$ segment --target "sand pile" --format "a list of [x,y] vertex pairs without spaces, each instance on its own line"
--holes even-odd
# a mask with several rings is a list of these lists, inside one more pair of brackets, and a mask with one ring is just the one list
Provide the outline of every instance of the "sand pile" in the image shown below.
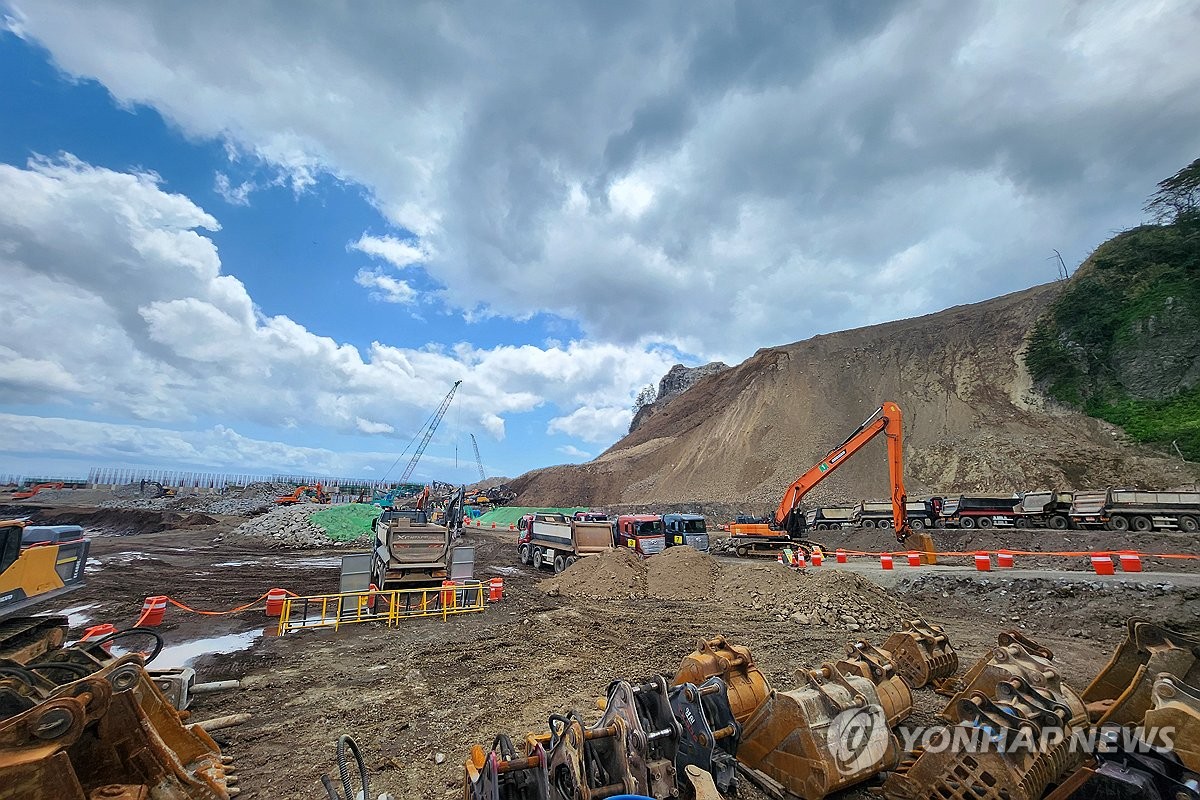
[[664,600],[721,604],[730,608],[743,608],[800,624],[847,631],[898,630],[903,618],[914,616],[914,612],[879,586],[855,574],[828,567],[797,571],[773,562],[722,562],[688,547],[673,547],[644,561],[625,548],[589,556],[557,576],[542,581],[541,587],[548,595],[600,599]]

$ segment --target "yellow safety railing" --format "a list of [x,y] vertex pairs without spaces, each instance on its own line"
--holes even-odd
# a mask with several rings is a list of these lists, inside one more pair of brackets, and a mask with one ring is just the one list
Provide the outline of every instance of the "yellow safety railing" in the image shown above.
[[444,620],[452,615],[484,611],[488,587],[478,580],[440,587],[394,590],[379,590],[306,596],[288,597],[283,601],[277,631],[279,635],[310,628],[337,628],[342,625],[362,622],[383,621],[390,625],[398,624],[402,619],[418,617],[440,617]]

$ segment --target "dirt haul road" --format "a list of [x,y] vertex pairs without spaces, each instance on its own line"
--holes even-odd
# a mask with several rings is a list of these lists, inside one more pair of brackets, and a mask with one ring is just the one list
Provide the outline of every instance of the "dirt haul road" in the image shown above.
[[[192,663],[202,680],[245,678],[244,690],[199,697],[192,708],[192,720],[249,711],[252,720],[215,736],[238,766],[244,798],[323,798],[319,775],[334,772],[334,742],[340,733],[350,733],[360,742],[370,767],[373,797],[387,790],[399,798],[439,798],[460,796],[460,764],[473,743],[488,745],[496,734],[545,730],[547,716],[573,708],[595,719],[595,699],[613,678],[672,672],[700,638],[722,633],[750,648],[759,665],[778,689],[796,686],[795,671],[839,656],[847,642],[861,637],[880,643],[893,620],[910,609],[946,627],[965,670],[993,642],[998,631],[1017,626],[1053,650],[1066,680],[1080,689],[1101,667],[1121,635],[1123,619],[1135,613],[1196,630],[1200,605],[1195,590],[1177,587],[1163,592],[1095,589],[1080,575],[1065,589],[1055,580],[1018,590],[993,578],[965,586],[926,581],[888,591],[850,573],[792,574],[772,563],[717,560],[680,548],[642,564],[620,552],[556,577],[517,565],[509,533],[471,531],[466,538],[477,546],[477,577],[504,576],[506,599],[482,614],[437,620],[414,620],[391,630],[374,624],[256,638],[248,649],[203,657]],[[275,585],[306,594],[336,590],[340,550],[268,551],[216,538],[245,519],[221,518],[209,525],[136,535],[95,535],[88,585],[46,612],[85,605],[90,622],[109,621],[124,627],[133,624],[145,596],[162,593],[200,609],[227,609],[256,597]],[[170,645],[243,632],[242,646],[268,623],[261,610],[206,618],[171,607],[160,630]],[[916,692],[919,721],[931,722],[945,700],[925,690]],[[741,797],[760,798],[753,788],[743,784]],[[862,787],[842,796],[867,797]]]

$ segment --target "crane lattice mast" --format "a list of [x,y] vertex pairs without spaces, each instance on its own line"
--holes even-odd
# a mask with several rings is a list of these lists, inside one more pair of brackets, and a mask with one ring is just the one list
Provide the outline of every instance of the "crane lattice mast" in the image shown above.
[[473,434],[469,434],[472,442],[474,453],[478,468],[481,482],[487,479],[479,451],[476,438]]
[[429,427],[398,482],[402,484],[407,483],[440,422],[447,410],[458,387],[462,381],[455,382],[430,421]]

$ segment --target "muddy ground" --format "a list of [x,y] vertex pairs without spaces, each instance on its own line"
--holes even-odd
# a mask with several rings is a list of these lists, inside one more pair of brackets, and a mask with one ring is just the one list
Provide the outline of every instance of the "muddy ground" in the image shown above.
[[[517,563],[508,532],[470,531],[466,539],[477,546],[477,577],[504,576],[507,598],[481,614],[440,620],[411,620],[391,630],[375,623],[275,637],[262,610],[208,618],[170,607],[160,631],[170,646],[230,634],[269,631],[243,651],[203,656],[192,663],[203,681],[242,677],[246,689],[196,699],[193,720],[245,711],[253,715],[249,723],[215,734],[225,753],[236,760],[244,798],[324,798],[319,774],[334,771],[334,742],[340,733],[353,734],[368,758],[374,795],[389,790],[398,798],[440,798],[460,795],[461,763],[473,743],[489,744],[500,731],[520,738],[529,730],[544,730],[548,714],[573,709],[595,715],[595,699],[612,679],[673,671],[699,638],[721,633],[747,646],[776,688],[793,688],[796,671],[836,657],[857,633],[798,623],[771,605],[726,596],[719,604],[699,591],[693,600],[598,600],[545,593],[538,583],[547,577]],[[134,624],[144,596],[163,593],[197,609],[224,610],[249,601],[275,586],[310,594],[337,590],[339,551],[269,552],[214,537],[237,526],[244,517],[218,517],[197,526],[178,518],[149,533],[136,533],[136,522],[97,516],[87,585],[45,612],[86,606],[87,623],[112,622],[123,628]],[[1199,628],[1200,600],[1187,593],[1057,592],[1038,586],[1038,614],[1023,618],[1013,608],[1028,601],[1021,586],[973,586],[971,591],[929,581],[892,590],[902,601],[948,630],[965,670],[1004,629],[1019,626],[1054,651],[1063,675],[1081,689],[1106,661],[1130,612],[1157,618],[1185,628]],[[930,691],[918,691],[918,719],[930,720],[945,702]],[[58,508],[54,521],[88,523],[90,511]],[[721,559],[722,570],[754,569],[734,559]],[[741,797],[759,798],[753,787],[744,786]],[[842,796],[868,797],[863,787]],[[885,635],[874,631],[866,636],[878,644]]]

